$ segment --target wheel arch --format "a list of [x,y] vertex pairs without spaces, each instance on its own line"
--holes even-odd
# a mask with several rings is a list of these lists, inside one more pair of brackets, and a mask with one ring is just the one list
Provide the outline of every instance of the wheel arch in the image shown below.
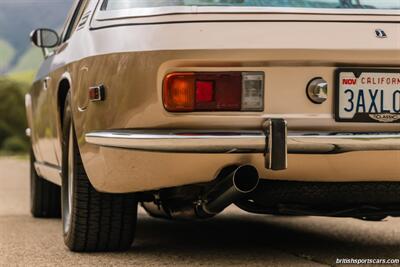
[[71,90],[72,86],[71,75],[70,77],[69,73],[64,73],[61,77],[59,83],[58,81],[57,96],[57,104],[59,117],[60,127],[62,130],[63,126],[64,114],[65,102],[68,92]]

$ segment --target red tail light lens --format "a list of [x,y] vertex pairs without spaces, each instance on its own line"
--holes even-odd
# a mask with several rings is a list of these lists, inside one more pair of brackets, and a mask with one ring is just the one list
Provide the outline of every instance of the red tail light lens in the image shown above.
[[[250,110],[261,111],[263,108],[263,81],[264,77],[262,73],[248,72],[244,73],[240,72],[227,72],[225,73],[173,73],[166,76],[164,80],[163,89],[163,100],[166,110],[174,112],[179,111],[243,111]],[[251,98],[249,103],[249,88],[247,81],[251,74],[260,81],[257,83],[253,83]]]
[[203,81],[200,80],[196,81],[196,87],[195,85],[196,91],[196,103],[209,103],[214,101],[214,89],[215,91],[214,82],[212,81]]

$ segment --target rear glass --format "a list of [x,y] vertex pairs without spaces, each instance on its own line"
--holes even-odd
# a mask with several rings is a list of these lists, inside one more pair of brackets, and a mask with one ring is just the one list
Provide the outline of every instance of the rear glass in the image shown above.
[[102,7],[103,10],[112,10],[138,8],[160,7],[173,6],[229,6],[262,7],[286,7],[309,8],[329,8],[374,9],[400,9],[400,0],[105,0],[105,1]]

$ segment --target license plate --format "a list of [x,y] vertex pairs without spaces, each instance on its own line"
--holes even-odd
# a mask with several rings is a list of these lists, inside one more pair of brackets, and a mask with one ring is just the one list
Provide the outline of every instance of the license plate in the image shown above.
[[376,122],[389,123],[400,122],[400,69],[396,70],[378,69],[380,70],[362,69],[339,69],[336,73],[336,100],[335,117],[336,121],[345,122]]

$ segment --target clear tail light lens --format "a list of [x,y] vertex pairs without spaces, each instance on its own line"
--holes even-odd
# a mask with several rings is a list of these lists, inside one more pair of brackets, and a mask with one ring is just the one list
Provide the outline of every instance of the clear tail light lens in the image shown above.
[[172,73],[167,75],[164,80],[163,87],[163,102],[166,110],[174,112],[185,111],[262,111],[264,108],[264,74],[259,72],[210,72],[208,73]]
[[252,110],[256,111],[263,110],[264,100],[264,75],[257,73],[247,72],[242,74],[242,110],[246,110],[250,111]]

